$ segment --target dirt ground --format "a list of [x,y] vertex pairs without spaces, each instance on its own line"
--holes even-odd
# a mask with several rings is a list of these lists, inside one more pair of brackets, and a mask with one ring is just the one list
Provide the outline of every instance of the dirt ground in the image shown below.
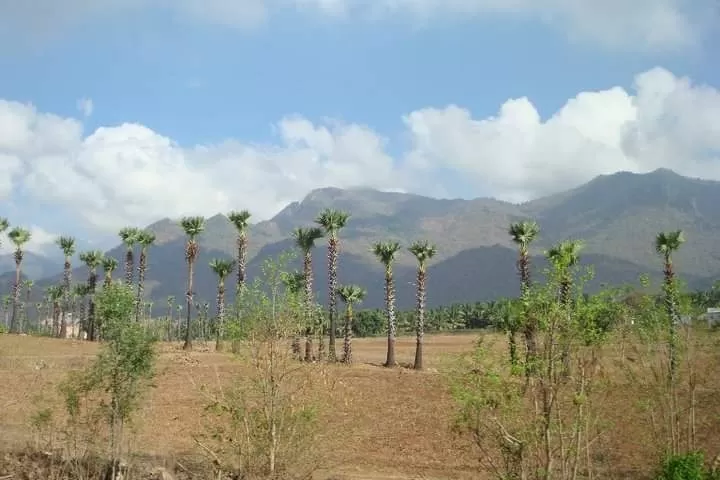
[[[397,342],[397,360],[406,367],[389,370],[380,366],[385,357],[386,339],[355,339],[354,345],[355,366],[329,366],[333,388],[331,406],[323,415],[321,436],[313,443],[327,452],[324,470],[318,472],[318,479],[350,480],[469,479],[483,478],[478,472],[477,454],[466,439],[458,438],[450,429],[454,407],[445,381],[439,373],[452,355],[471,350],[477,336],[471,335],[426,335],[425,372],[416,372],[407,368],[414,358],[414,338],[399,338]],[[199,455],[191,434],[204,428],[199,413],[205,403],[197,385],[213,383],[218,371],[232,372],[238,366],[231,354],[216,353],[200,342],[192,353],[181,352],[180,345],[163,344],[155,384],[140,415],[139,430],[132,440],[133,450],[172,463],[172,459]],[[28,420],[41,404],[58,400],[55,386],[63,379],[67,370],[81,367],[97,352],[97,345],[88,342],[3,335],[0,340],[0,446],[6,450],[26,445],[34,439]],[[637,392],[618,384],[603,401],[602,419],[608,423],[608,435],[599,441],[598,454],[617,471],[628,473],[617,478],[631,478],[655,461],[646,438],[637,432],[648,431],[634,399]],[[704,405],[699,414],[698,438],[711,456],[720,453],[720,404],[717,400],[720,380],[711,378],[700,391],[698,401]],[[717,372],[718,365],[706,364],[702,369]]]

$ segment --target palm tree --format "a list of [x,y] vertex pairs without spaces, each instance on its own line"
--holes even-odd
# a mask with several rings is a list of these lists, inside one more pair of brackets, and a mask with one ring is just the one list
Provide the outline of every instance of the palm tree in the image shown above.
[[239,292],[246,284],[246,270],[248,243],[247,232],[251,213],[247,210],[232,211],[228,214],[228,218],[237,230],[237,256],[236,260],[237,266],[237,291]]
[[185,257],[188,267],[188,273],[186,297],[186,324],[185,341],[183,347],[184,351],[192,349],[191,332],[191,321],[193,302],[193,294],[194,264],[199,253],[199,249],[198,236],[205,230],[205,218],[201,216],[182,217],[180,224],[187,237],[185,252]]
[[[9,222],[7,218],[1,217],[0,218],[0,234],[2,234],[10,227]],[[0,246],[2,246],[2,243],[0,239]]]
[[104,273],[104,287],[110,286],[112,282],[112,275],[119,265],[118,260],[113,257],[104,257],[102,260],[102,266]]
[[30,241],[32,236],[30,231],[20,227],[15,227],[8,233],[8,237],[15,247],[14,257],[16,268],[16,275],[12,293],[13,297],[12,310],[10,325],[10,333],[20,333],[19,329],[17,313],[20,293],[21,269],[22,260],[24,255],[23,248],[26,243]]
[[25,325],[29,325],[30,317],[29,313],[30,311],[30,302],[32,293],[32,289],[34,285],[34,281],[29,279],[23,281],[23,286],[25,290],[25,301],[23,302],[24,312]]
[[353,316],[353,305],[362,301],[366,295],[366,291],[357,285],[344,285],[339,287],[337,293],[340,298],[346,305],[344,330],[343,359],[343,363],[348,364],[352,363],[352,338]]
[[[304,297],[305,307],[306,339],[305,352],[305,361],[311,362],[313,349],[312,340],[313,318],[315,310],[314,303],[312,256],[312,251],[315,246],[315,241],[323,237],[323,231],[317,227],[299,227],[292,233],[296,244],[303,254],[303,266],[305,298]],[[323,342],[322,336],[319,344]]]
[[438,248],[427,241],[415,241],[408,249],[415,257],[418,263],[416,283],[417,290],[416,297],[416,306],[417,310],[416,325],[416,349],[414,365],[414,369],[419,370],[423,370],[423,352],[424,326],[426,295],[427,262],[435,256]]
[[676,231],[662,232],[657,234],[654,244],[656,252],[663,258],[663,272],[664,276],[663,289],[665,305],[668,317],[669,347],[669,381],[673,381],[677,367],[677,338],[676,325],[679,320],[677,306],[677,294],[675,282],[675,275],[672,258],[673,254],[678,251],[681,246],[685,241],[684,235],[682,230],[674,230]]
[[79,338],[81,328],[84,332],[88,333],[87,304],[87,296],[91,293],[87,283],[83,283],[81,284],[75,284],[73,290],[73,295],[76,299],[75,303],[77,316],[77,319],[73,321],[73,325],[78,327],[77,331],[73,333]]
[[138,322],[140,321],[141,306],[144,294],[144,284],[147,268],[147,257],[149,247],[153,245],[156,239],[156,235],[152,232],[143,230],[137,233],[136,240],[141,247],[138,271],[138,279],[136,301],[135,321]]
[[385,307],[388,326],[388,337],[387,356],[385,366],[390,367],[396,366],[395,353],[396,321],[394,280],[392,267],[398,253],[401,249],[399,242],[392,241],[388,242],[378,242],[373,245],[372,251],[375,255],[385,267]]
[[[537,237],[539,233],[539,225],[534,221],[523,221],[510,225],[508,232],[512,240],[519,247],[519,257],[517,263],[517,269],[520,277],[521,295],[525,299],[529,293],[531,284],[529,246]],[[525,310],[523,317],[524,329],[524,334],[526,342],[528,367],[526,372],[530,373],[533,364],[537,355],[537,331],[538,329],[537,320]]]
[[64,338],[67,336],[67,314],[70,310],[71,289],[72,269],[71,260],[76,251],[75,242],[75,238],[68,236],[61,236],[55,241],[63,252],[64,258],[63,285],[63,293],[61,317],[59,337]]
[[[323,227],[328,237],[328,309],[330,329],[329,334],[329,344],[328,355],[330,361],[336,361],[336,351],[335,338],[337,325],[337,308],[336,299],[338,283],[337,273],[340,244],[339,239],[339,231],[346,226],[347,222],[350,217],[349,213],[333,209],[325,209],[318,216],[315,221],[318,224]],[[319,347],[324,346],[322,341]],[[323,355],[319,352],[320,357]]]
[[60,323],[59,319],[61,310],[60,305],[61,300],[64,298],[64,287],[60,285],[51,285],[46,290],[47,297],[52,309],[52,336],[59,336],[58,328]]
[[[578,264],[580,256],[580,252],[583,247],[583,242],[576,240],[565,240],[552,247],[546,252],[546,256],[554,267],[559,283],[558,301],[562,307],[568,307],[570,303],[571,298],[573,278],[571,268]],[[570,369],[570,339],[567,338],[569,331],[569,325],[565,324],[561,324],[559,330],[560,339],[562,344],[561,348],[562,376],[568,377]]]
[[103,252],[99,250],[80,252],[79,258],[88,268],[87,295],[90,295],[87,314],[87,325],[88,341],[96,341],[99,327],[96,323],[95,312],[95,306],[94,297],[97,285],[97,268],[102,264],[103,256]]
[[125,281],[126,285],[131,286],[134,282],[134,251],[133,253],[134,246],[137,242],[140,231],[134,227],[126,227],[120,230],[119,235],[126,248],[125,263]]
[[217,305],[216,303],[217,313],[216,338],[216,351],[221,351],[222,349],[221,342],[224,331],[225,309],[225,280],[232,272],[237,264],[235,260],[214,259],[208,264],[218,278]]
[[561,305],[565,306],[569,305],[572,286],[572,277],[571,268],[579,263],[580,253],[584,245],[582,241],[576,240],[565,240],[552,247],[546,252],[546,256],[555,268],[559,277],[560,288],[558,298]]

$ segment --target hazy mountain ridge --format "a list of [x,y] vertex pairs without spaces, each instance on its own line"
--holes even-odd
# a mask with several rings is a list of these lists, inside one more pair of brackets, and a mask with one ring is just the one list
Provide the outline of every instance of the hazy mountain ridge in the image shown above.
[[[301,202],[293,202],[271,219],[251,225],[249,232],[250,246],[248,272],[251,278],[257,274],[263,258],[293,247],[291,233],[296,227],[312,225],[319,211],[327,207],[338,208],[352,213],[347,226],[341,233],[340,282],[359,283],[369,289],[365,307],[379,307],[382,303],[382,267],[369,251],[371,243],[378,240],[398,240],[405,246],[417,239],[427,239],[438,244],[439,250],[429,269],[429,305],[488,299],[517,293],[517,279],[514,267],[516,253],[507,233],[508,223],[533,217],[541,225],[541,234],[532,251],[537,265],[543,265],[542,252],[558,239],[581,238],[586,242],[584,262],[595,263],[597,277],[588,288],[604,283],[618,284],[637,281],[638,274],[648,272],[658,279],[661,261],[653,251],[653,238],[658,231],[683,228],[688,240],[677,256],[676,267],[692,287],[709,284],[720,271],[720,248],[715,241],[720,232],[720,213],[713,206],[720,204],[720,182],[690,179],[662,169],[644,175],[620,173],[598,177],[572,190],[518,205],[487,198],[468,200],[440,200],[413,194],[381,192],[370,189],[323,188],[312,191]],[[156,303],[163,303],[169,294],[181,301],[185,290],[186,270],[183,253],[185,237],[176,220],[164,219],[147,227],[156,233],[158,241],[149,253],[148,290]],[[222,214],[208,218],[206,231],[200,238],[201,248],[196,270],[196,295],[211,302],[215,294],[216,280],[206,263],[214,256],[235,256],[235,229]],[[404,250],[395,268],[399,307],[412,308],[415,259]],[[325,296],[325,242],[319,241],[315,253],[316,287],[321,301]],[[121,276],[124,247],[119,246],[107,252],[118,259],[121,265],[116,276]],[[87,268],[79,267],[74,270],[74,280],[87,278]],[[38,283],[47,284],[60,280],[58,274]]]

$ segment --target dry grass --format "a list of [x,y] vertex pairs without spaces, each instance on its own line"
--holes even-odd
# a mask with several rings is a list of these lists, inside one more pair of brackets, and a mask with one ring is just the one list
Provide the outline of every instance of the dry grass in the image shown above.
[[[352,367],[332,366],[329,373],[333,381],[332,407],[322,414],[322,435],[311,443],[327,451],[327,467],[318,477],[330,479],[448,479],[479,478],[472,446],[450,433],[453,405],[443,378],[438,373],[446,356],[469,351],[478,335],[434,335],[426,337],[426,372],[416,372],[403,368],[388,370],[379,366],[385,355],[385,339],[356,339],[354,345],[354,355],[358,363]],[[218,373],[222,376],[242,368],[232,356],[211,351],[185,353],[175,344],[162,344],[157,381],[141,414],[138,431],[133,441],[134,449],[152,457],[175,458],[198,454],[191,435],[204,429],[198,414],[204,404],[196,386],[203,383],[212,384]],[[68,369],[80,367],[96,354],[97,345],[86,342],[0,335],[0,441],[6,449],[26,445],[31,438],[28,417],[38,409],[38,393],[51,400],[58,398],[55,387]],[[608,424],[608,434],[596,448],[602,462],[613,465],[615,471],[638,472],[655,462],[647,443],[645,418],[639,414],[636,389],[612,369],[612,358],[608,372],[613,385],[602,402],[602,417]],[[720,403],[716,401],[720,380],[712,376],[699,397],[703,407],[699,415],[701,445],[712,455],[720,452]],[[414,338],[399,338],[397,344],[397,357],[400,362],[410,364],[414,354]],[[717,370],[717,356],[709,354],[703,366],[704,371]]]

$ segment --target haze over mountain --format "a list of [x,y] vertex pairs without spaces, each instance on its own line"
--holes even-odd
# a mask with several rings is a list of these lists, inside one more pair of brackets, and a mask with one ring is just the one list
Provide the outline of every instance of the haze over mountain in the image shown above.
[[[329,207],[345,210],[352,214],[346,228],[341,231],[340,283],[359,283],[369,290],[363,307],[381,307],[383,286],[382,267],[370,252],[370,243],[381,240],[398,240],[405,246],[416,239],[428,239],[438,245],[438,254],[429,264],[429,305],[485,300],[517,294],[518,284],[514,266],[517,253],[507,233],[508,223],[529,218],[537,220],[542,231],[531,252],[535,257],[536,273],[543,267],[542,252],[558,240],[569,238],[583,239],[586,243],[582,262],[595,266],[596,276],[589,288],[603,283],[618,284],[637,281],[639,273],[648,273],[655,278],[660,277],[660,260],[654,252],[652,243],[656,232],[680,228],[684,230],[688,241],[676,256],[676,269],[692,287],[708,287],[720,273],[720,247],[716,241],[720,232],[720,182],[686,178],[664,168],[646,174],[618,173],[599,177],[575,189],[519,205],[487,198],[471,200],[443,200],[409,194],[382,192],[370,189],[352,189],[324,188],[313,191],[300,201],[292,203],[270,220],[250,225],[249,277],[256,277],[263,259],[294,247],[290,234],[295,227],[311,225],[320,210]],[[161,311],[168,294],[181,299],[185,288],[184,235],[176,220],[164,219],[146,227],[157,234],[157,245],[150,249],[147,291]],[[235,230],[222,214],[208,218],[206,230],[200,239],[201,248],[196,270],[196,299],[213,302],[217,281],[207,265],[212,257],[230,257],[235,255]],[[411,309],[414,299],[415,259],[406,251],[402,251],[395,266],[398,306]],[[326,296],[325,243],[320,240],[315,252],[316,289],[322,302]],[[77,267],[72,274],[77,282],[87,277],[86,267]],[[60,272],[37,283],[40,288],[60,280]],[[119,246],[107,252],[122,262],[125,248]]]

